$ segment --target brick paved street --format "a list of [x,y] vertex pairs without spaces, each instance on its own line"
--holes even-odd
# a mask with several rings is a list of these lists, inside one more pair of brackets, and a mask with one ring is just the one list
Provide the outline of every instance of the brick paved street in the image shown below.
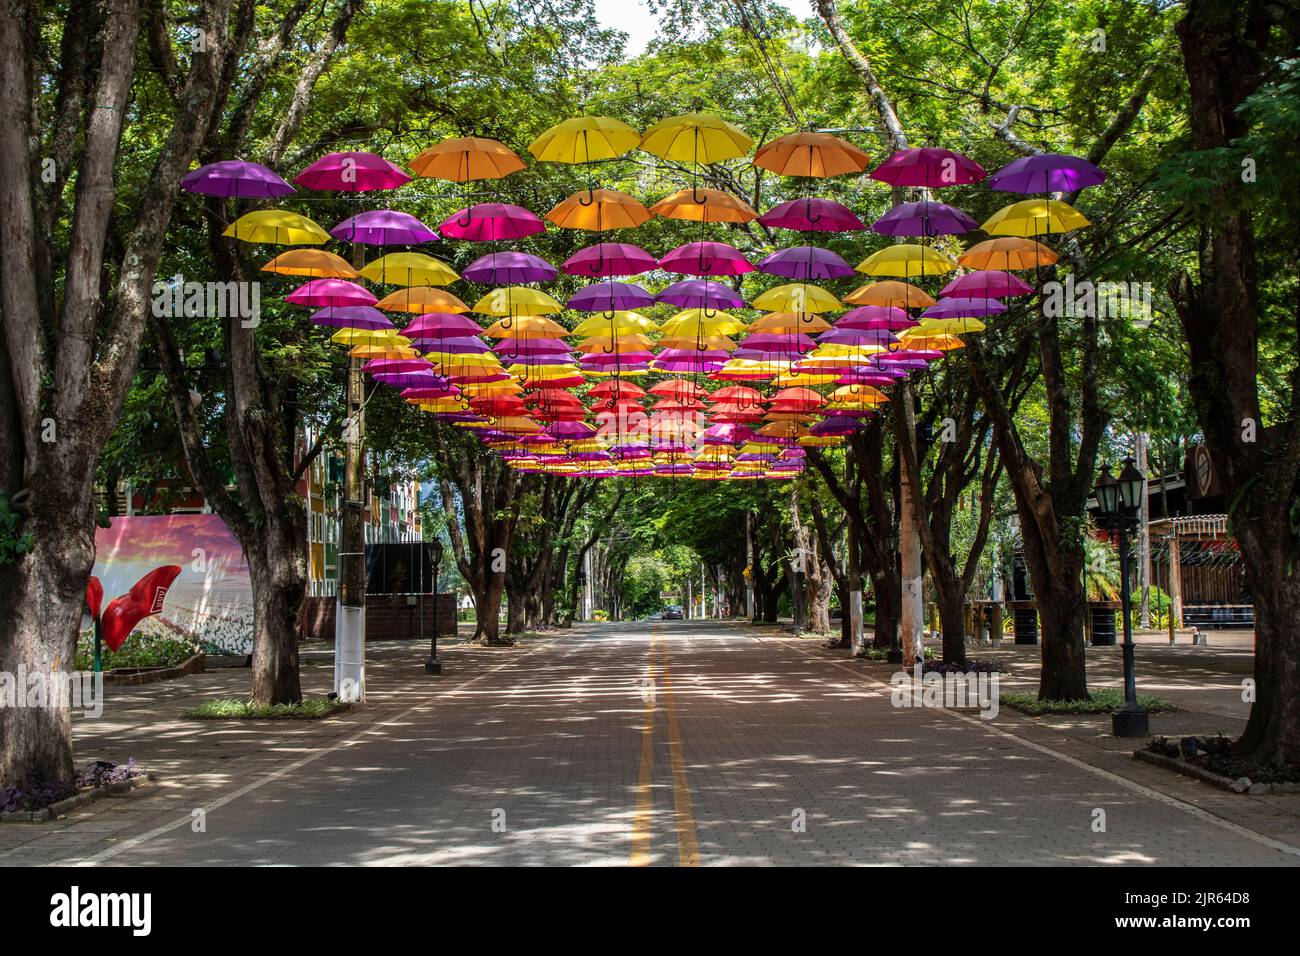
[[[82,862],[122,864],[748,864],[1297,864],[1300,854],[1300,798],[1234,796],[1132,761],[1112,738],[1098,744],[1100,722],[1048,725],[1004,712],[992,724],[954,712],[893,708],[885,684],[892,667],[858,661],[780,631],[714,622],[673,622],[593,626],[536,637],[517,649],[447,648],[443,678],[424,677],[420,649],[396,643],[374,647],[368,705],[325,722],[203,723],[181,720],[178,713],[198,700],[244,689],[247,671],[221,671],[156,686],[114,689],[103,720],[78,723],[78,759],[134,756],[165,775],[164,783],[129,798],[112,799],[52,825],[0,825],[0,865]],[[322,661],[305,669],[304,684],[311,693],[327,690],[330,670]],[[195,833],[191,812],[202,807],[205,829]],[[1105,833],[1092,830],[1098,809],[1105,811]]]

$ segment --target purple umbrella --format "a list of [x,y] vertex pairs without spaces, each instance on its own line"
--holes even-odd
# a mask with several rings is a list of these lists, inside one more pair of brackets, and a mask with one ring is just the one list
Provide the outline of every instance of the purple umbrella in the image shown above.
[[552,365],[571,365],[574,359],[570,353],[546,352],[519,352],[514,350],[498,352],[502,357],[509,359],[512,363],[531,366]]
[[890,306],[860,306],[847,312],[834,323],[835,328],[901,330],[920,324],[915,320],[909,317],[903,309]]
[[547,425],[546,432],[554,438],[561,440],[571,440],[590,437],[596,434],[595,427],[585,422],[572,422],[558,421]]
[[629,276],[642,274],[656,268],[658,262],[649,252],[635,245],[619,243],[601,243],[580,250],[565,261],[561,267],[567,275],[594,277]]
[[566,307],[587,312],[609,312],[652,307],[655,303],[655,297],[637,284],[631,283],[608,281],[586,286],[568,300]]
[[820,198],[804,198],[785,202],[771,209],[757,220],[761,225],[801,231],[825,231],[829,232],[862,230],[867,228],[854,213],[840,203]]
[[818,335],[818,342],[825,343],[856,345],[866,345],[886,347],[899,341],[893,333],[884,328],[860,329],[844,327],[837,327]]
[[1017,159],[998,170],[989,177],[988,185],[992,190],[1020,193],[1072,192],[1102,183],[1105,178],[1105,172],[1095,165],[1081,158],[1063,154],[1044,153]]
[[204,165],[186,174],[180,182],[181,188],[189,192],[231,198],[272,198],[295,192],[292,186],[267,167],[257,163],[234,160],[227,160]]
[[309,319],[315,324],[328,327],[361,329],[368,330],[390,329],[394,327],[390,319],[380,311],[369,305],[325,307],[312,314]]
[[952,280],[940,292],[941,297],[996,297],[1017,296],[1030,294],[1034,291],[1032,287],[1019,278],[1007,272],[980,270],[968,273]]
[[822,436],[838,436],[851,434],[858,429],[860,423],[853,417],[842,415],[836,415],[827,418],[811,426],[810,431],[813,435]]
[[854,274],[854,269],[838,255],[826,249],[812,246],[798,246],[776,251],[758,263],[758,269],[765,273],[805,281],[840,278]]
[[324,307],[363,306],[372,306],[379,300],[366,289],[352,282],[334,278],[321,278],[308,281],[285,297],[285,301],[297,305]]
[[1006,312],[1006,305],[994,298],[962,298],[954,297],[940,299],[937,304],[928,308],[921,314],[922,318],[940,319],[978,317]]
[[977,229],[979,224],[963,211],[942,203],[924,201],[899,204],[891,209],[872,224],[872,230],[888,236],[931,236],[961,234]]
[[411,335],[408,329],[402,333],[414,343],[431,351],[453,354],[481,354],[490,350],[489,346],[480,339],[472,336],[464,337],[447,337],[432,335]]
[[344,220],[329,231],[335,239],[361,244],[380,245],[417,244],[438,240],[439,236],[416,218],[406,213],[394,210],[374,210],[361,213]]
[[393,189],[409,181],[411,176],[390,162],[375,154],[367,152],[338,152],[328,154],[314,162],[295,178],[294,183],[309,189],[354,192]]
[[559,338],[542,338],[530,339],[524,338],[510,339],[502,339],[493,349],[497,354],[551,353],[569,353],[571,346]]
[[709,241],[687,243],[672,250],[659,260],[658,266],[668,272],[704,277],[709,276],[734,276],[754,271],[754,267],[739,250],[725,243]]
[[977,163],[962,154],[938,147],[924,147],[899,150],[894,153],[869,174],[870,178],[897,186],[934,188],[979,182],[987,176],[986,171]]
[[810,337],[803,333],[752,333],[743,340],[743,348],[748,349],[754,349],[767,352],[773,351],[798,352],[809,351],[816,347],[816,342]]
[[509,285],[538,282],[548,282],[554,279],[558,273],[556,267],[538,256],[515,251],[489,253],[477,259],[462,272],[462,277],[469,281],[482,284]]
[[545,225],[535,214],[520,206],[501,203],[485,203],[471,206],[454,214],[442,223],[439,228],[442,233],[453,238],[474,241],[494,241],[518,239],[544,231]]
[[680,280],[672,284],[660,292],[657,301],[685,308],[724,309],[745,307],[744,300],[730,288],[718,282],[705,279]]

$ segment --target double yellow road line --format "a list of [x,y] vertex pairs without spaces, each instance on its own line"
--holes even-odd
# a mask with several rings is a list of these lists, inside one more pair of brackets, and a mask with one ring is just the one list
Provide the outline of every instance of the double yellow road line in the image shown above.
[[661,684],[666,722],[674,801],[674,819],[678,848],[679,866],[699,866],[699,852],[689,786],[676,709],[667,650],[660,639],[661,627],[657,625],[651,640],[645,682],[642,686],[644,709],[641,752],[631,844],[630,866],[647,866],[651,861],[653,806],[653,772],[655,753],[654,736]]

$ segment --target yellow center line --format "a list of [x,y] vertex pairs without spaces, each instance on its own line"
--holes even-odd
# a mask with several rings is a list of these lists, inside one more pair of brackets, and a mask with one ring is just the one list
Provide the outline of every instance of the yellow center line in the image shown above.
[[666,647],[660,646],[660,653],[664,690],[674,794],[675,822],[677,833],[680,867],[699,867],[699,851],[686,768],[678,724]]
[[631,845],[630,865],[636,867],[648,866],[650,862],[651,828],[653,808],[653,795],[652,786],[654,753],[655,695],[654,690],[655,668],[654,654],[659,638],[657,627],[651,641],[647,664],[647,671],[641,692],[645,703],[640,764]]

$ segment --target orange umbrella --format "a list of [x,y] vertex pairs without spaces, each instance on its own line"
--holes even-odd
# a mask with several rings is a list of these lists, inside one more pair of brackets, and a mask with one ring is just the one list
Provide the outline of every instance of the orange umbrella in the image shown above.
[[936,300],[923,290],[906,282],[890,280],[870,283],[860,287],[844,297],[844,301],[859,306],[877,306],[901,308],[927,308],[936,304]]
[[356,278],[360,274],[345,259],[333,253],[324,250],[312,248],[290,250],[278,255],[261,268],[261,271],[267,271],[281,274],[307,276],[319,278]]
[[619,191],[610,189],[589,189],[580,191],[567,198],[546,214],[546,218],[561,227],[597,231],[625,228],[635,228],[651,218],[651,213],[635,198]]
[[710,223],[722,222],[743,223],[759,218],[756,211],[742,200],[724,191],[706,188],[702,189],[685,189],[671,194],[650,207],[650,212],[667,218]]
[[417,176],[460,182],[487,179],[498,179],[524,168],[525,164],[511,149],[495,139],[475,137],[465,137],[444,140],[422,151],[408,164]]
[[850,143],[831,134],[815,132],[799,132],[779,137],[759,149],[753,161],[753,165],[770,170],[780,175],[821,178],[863,171],[870,161],[868,154]]
[[426,286],[417,286],[400,289],[386,296],[375,304],[375,308],[386,311],[395,311],[417,313],[469,313],[469,307],[456,296],[444,290]]
[[957,261],[966,268],[978,270],[1013,271],[1031,269],[1056,263],[1059,258],[1058,254],[1046,246],[1032,239],[1020,237],[999,237],[978,243],[959,256]]

